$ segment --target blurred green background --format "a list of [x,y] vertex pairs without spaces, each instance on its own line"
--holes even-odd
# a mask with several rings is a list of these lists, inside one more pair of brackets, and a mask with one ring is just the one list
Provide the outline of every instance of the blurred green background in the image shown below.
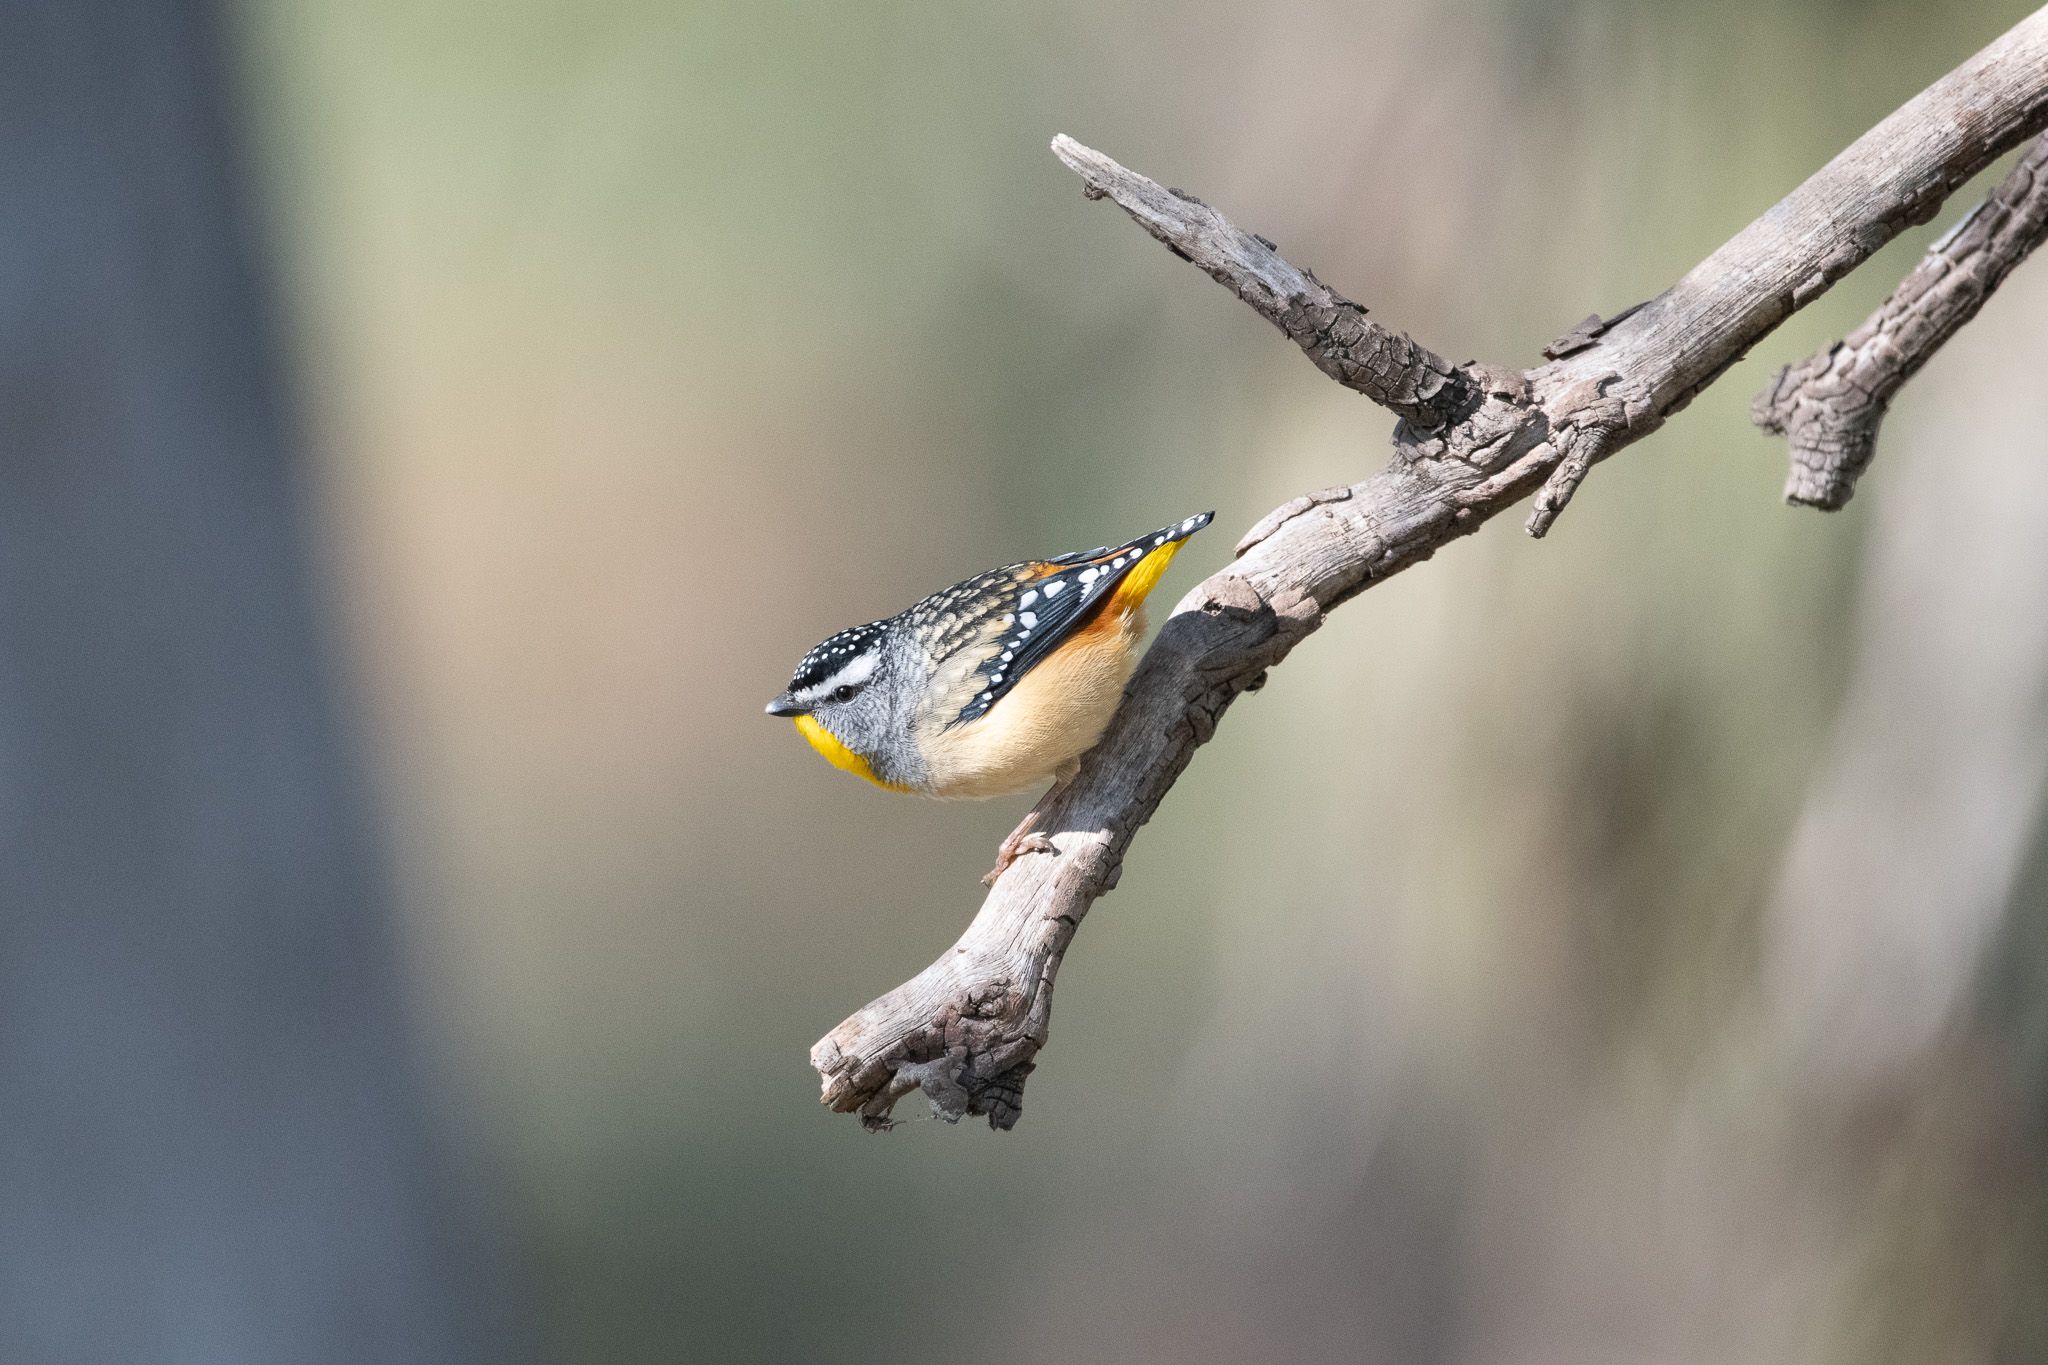
[[1902,400],[1864,493],[1837,517],[1781,505],[1782,450],[1745,419],[1769,369],[1854,326],[1961,205],[1854,274],[1650,441],[1600,469],[1546,542],[1504,523],[1351,604],[1236,711],[1170,796],[1063,968],[1053,1033],[1015,1133],[914,1123],[878,1139],[816,1106],[810,1043],[943,950],[980,901],[976,879],[1025,801],[947,806],[885,796],[829,770],[761,706],[816,639],[993,564],[1102,543],[1214,506],[1220,523],[1181,557],[1164,601],[1222,563],[1236,534],[1293,493],[1357,478],[1385,458],[1387,418],[1323,378],[1241,305],[1080,190],[1045,147],[1061,131],[1200,196],[1443,353],[1523,365],[1576,320],[1652,296],[1881,117],[2025,14],[2023,2],[1500,0],[982,6],[276,0],[237,9],[240,71],[317,456],[320,527],[401,880],[410,984],[434,1033],[437,1116],[496,1203],[550,1361],[1995,1361],[2048,1353],[2045,1157],[2048,527],[2048,266],[2025,268]]

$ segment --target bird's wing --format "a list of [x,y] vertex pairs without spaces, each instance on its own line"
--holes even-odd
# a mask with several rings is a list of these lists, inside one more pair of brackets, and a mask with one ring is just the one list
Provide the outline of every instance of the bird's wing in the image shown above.
[[1204,513],[1127,543],[998,569],[942,592],[912,610],[951,616],[934,651],[935,660],[954,660],[968,667],[954,670],[960,678],[960,710],[945,724],[948,728],[972,722],[988,712],[1033,668],[1105,610],[1129,612],[1154,588],[1180,544],[1209,523],[1214,513]]

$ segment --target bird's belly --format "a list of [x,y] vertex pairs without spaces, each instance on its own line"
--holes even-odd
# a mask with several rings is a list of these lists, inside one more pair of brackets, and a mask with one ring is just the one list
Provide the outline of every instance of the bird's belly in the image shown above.
[[1143,627],[1137,612],[1106,617],[1036,666],[981,719],[940,735],[927,746],[931,796],[974,799],[1014,792],[1052,779],[1060,769],[1098,742],[1116,708],[1135,662],[1135,642]]

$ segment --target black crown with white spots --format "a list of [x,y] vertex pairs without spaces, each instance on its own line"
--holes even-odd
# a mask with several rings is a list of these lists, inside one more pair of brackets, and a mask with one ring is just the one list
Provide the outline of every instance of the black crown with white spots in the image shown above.
[[852,627],[832,635],[809,651],[797,665],[788,690],[793,695],[807,694],[819,689],[847,666],[851,660],[868,652],[889,627],[891,621],[878,621]]

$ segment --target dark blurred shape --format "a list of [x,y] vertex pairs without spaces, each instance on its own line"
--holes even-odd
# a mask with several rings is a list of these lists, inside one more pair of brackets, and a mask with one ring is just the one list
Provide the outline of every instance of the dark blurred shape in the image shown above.
[[64,0],[0,4],[0,1208],[0,1358],[17,1365],[47,1362],[423,1362],[507,1357],[485,1334],[473,1258],[434,1157],[395,962],[391,904],[324,654],[276,340],[238,178],[219,14],[202,4]]

